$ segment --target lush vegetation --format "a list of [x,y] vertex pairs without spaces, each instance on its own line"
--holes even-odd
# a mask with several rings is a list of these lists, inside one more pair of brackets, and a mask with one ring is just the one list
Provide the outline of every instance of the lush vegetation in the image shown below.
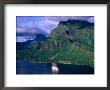
[[[17,55],[16,53],[17,60],[29,60],[34,63],[51,63],[55,62],[56,63],[60,63],[65,61],[69,63],[81,65],[88,65],[93,67],[94,65],[94,25],[88,22],[84,21],[79,21],[69,20],[71,21],[66,21],[60,22],[58,26],[53,30],[52,31],[47,40],[46,39],[44,40],[32,40],[30,44],[24,49],[17,49]],[[22,44],[21,45],[22,47]]]

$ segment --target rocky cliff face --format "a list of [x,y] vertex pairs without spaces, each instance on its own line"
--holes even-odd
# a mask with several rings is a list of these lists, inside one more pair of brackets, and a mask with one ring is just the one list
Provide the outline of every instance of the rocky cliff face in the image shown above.
[[[64,62],[68,62],[73,64],[77,64],[94,66],[94,24],[86,21],[72,20],[67,20],[69,21],[64,21],[60,22],[58,26],[53,30],[52,30],[50,35],[48,36],[50,37],[45,37],[45,36],[40,34],[35,36],[37,37],[34,40],[28,41],[25,43],[29,42],[29,44],[25,44],[25,45],[20,44],[22,48],[23,46],[27,47],[23,50],[17,50],[17,59],[23,60],[25,59],[33,61],[31,62],[44,63],[53,63],[53,62],[57,63]],[[49,59],[53,57],[55,58],[53,59]],[[55,57],[53,56],[58,55]]]
[[89,47],[93,48],[94,46],[94,24],[92,23],[90,23],[86,21],[73,20],[69,20],[67,21],[63,21],[59,23],[58,27],[53,30],[52,31],[50,35],[51,39],[53,39],[55,46],[58,47],[62,45],[62,44],[66,42],[67,43],[72,43],[76,42],[84,44]]
[[[94,44],[94,35],[93,31],[94,32],[93,28],[94,24],[92,23],[90,23],[86,21],[73,20],[70,20],[66,21],[61,21],[58,26],[58,27],[53,30],[52,31],[50,35],[48,36],[50,37],[45,37],[45,35],[41,34],[37,34],[35,39],[33,41],[32,39],[30,44],[30,41],[28,41],[24,44],[23,42],[23,47],[25,46],[25,47],[29,45],[32,48],[44,50],[46,49],[47,50],[51,50],[55,49],[59,47],[65,43],[73,43],[75,42],[82,43],[88,46],[89,47],[93,48]],[[17,45],[19,46],[18,42]]]

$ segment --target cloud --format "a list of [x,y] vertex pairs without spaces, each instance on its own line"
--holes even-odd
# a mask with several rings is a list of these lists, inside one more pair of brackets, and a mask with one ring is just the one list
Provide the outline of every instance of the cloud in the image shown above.
[[94,23],[94,17],[90,17],[88,20],[89,22]]
[[50,33],[52,29],[54,29],[58,25],[60,21],[66,21],[70,19],[73,20],[85,20],[89,22],[94,22],[94,17],[88,16],[50,16],[40,17],[40,20],[39,17],[35,16],[37,17],[27,17],[29,16],[25,17],[23,17],[19,16],[21,17],[17,19],[17,32],[19,32],[26,33],[24,32],[29,33],[40,33],[38,32],[42,33],[45,32],[46,33]]
[[26,37],[22,36],[17,36],[16,38],[16,42],[24,42],[28,40]]
[[38,28],[30,27],[32,28],[28,27],[30,28],[26,27],[21,27],[16,29],[17,33],[28,33],[33,34],[42,33],[42,30]]
[[24,42],[30,39],[31,40],[32,40],[36,37],[34,36],[17,36],[16,38],[16,42]]
[[[35,36],[35,34],[40,34],[38,33],[43,34],[45,34],[43,35],[48,36],[54,28],[56,28],[60,21],[66,21],[70,19],[73,20],[85,20],[92,23],[94,22],[94,17],[92,16],[41,16],[43,17],[37,16],[17,16],[17,23],[16,28],[17,26],[16,30],[18,41],[21,40],[23,41],[24,39],[24,41],[28,39],[25,38],[29,37],[31,39],[30,35],[31,36]],[[24,34],[24,38],[23,36]]]
[[43,19],[43,20],[39,22],[38,26],[43,30],[47,32],[49,34],[51,31],[53,28],[54,30],[55,26],[56,28],[59,23],[58,21],[53,20],[53,21],[46,18],[47,19]]
[[52,17],[48,17],[47,16],[48,20],[60,22],[58,21],[66,21],[70,19],[73,20],[85,20],[89,22],[94,22],[89,20],[90,18],[94,19],[94,17],[92,16],[50,16]]

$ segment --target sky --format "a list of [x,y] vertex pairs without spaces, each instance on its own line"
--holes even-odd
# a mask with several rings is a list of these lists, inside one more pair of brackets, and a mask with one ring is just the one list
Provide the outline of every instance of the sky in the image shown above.
[[83,20],[87,21],[91,23],[94,23],[94,17],[92,16],[16,16],[16,36],[17,34],[16,39],[16,41],[19,42],[24,42],[30,39],[34,39],[36,34],[45,34],[43,35],[48,36],[54,28],[56,28],[60,21],[75,20]]

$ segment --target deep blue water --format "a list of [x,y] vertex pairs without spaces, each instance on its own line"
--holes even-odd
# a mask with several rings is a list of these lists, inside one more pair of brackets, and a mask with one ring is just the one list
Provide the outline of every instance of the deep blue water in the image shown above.
[[[30,63],[29,61],[17,60],[16,63],[16,74],[52,74],[51,67],[52,64],[51,63],[47,64],[40,64]],[[58,75],[59,74],[94,74],[94,68],[86,65],[81,65],[67,64],[57,64],[57,66],[59,69]]]

